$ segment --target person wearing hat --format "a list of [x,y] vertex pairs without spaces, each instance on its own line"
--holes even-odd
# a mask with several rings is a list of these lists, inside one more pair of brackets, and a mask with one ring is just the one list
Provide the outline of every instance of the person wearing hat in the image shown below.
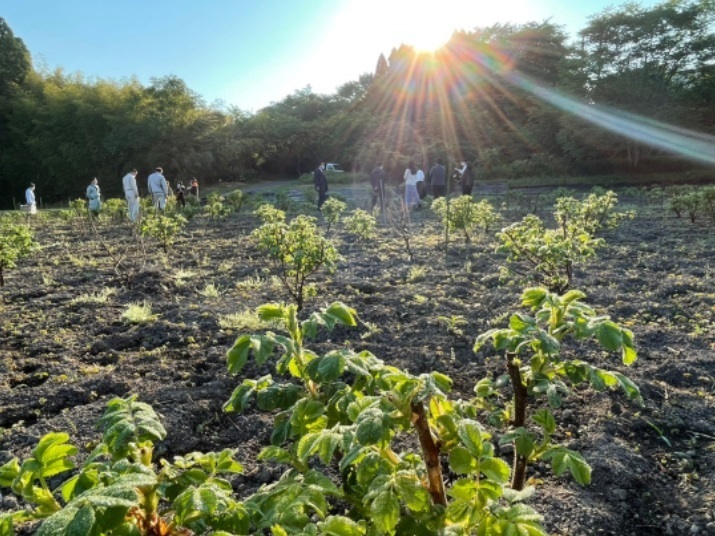
[[165,208],[168,195],[168,189],[167,182],[163,174],[163,170],[161,167],[157,167],[154,173],[150,174],[148,178],[148,188],[152,198],[152,202],[155,208],[156,208],[163,212]]
[[92,179],[92,180],[86,191],[86,197],[89,199],[88,206],[89,211],[95,215],[98,215],[101,209],[101,196],[100,189],[98,185],[98,181],[96,177]]
[[36,214],[37,211],[35,193],[34,195],[35,188],[35,184],[31,182],[25,193],[26,197],[26,201],[27,209],[30,214]]
[[122,178],[124,194],[128,204],[128,214],[131,221],[134,222],[138,220],[140,208],[139,193],[136,181],[137,169],[133,169]]

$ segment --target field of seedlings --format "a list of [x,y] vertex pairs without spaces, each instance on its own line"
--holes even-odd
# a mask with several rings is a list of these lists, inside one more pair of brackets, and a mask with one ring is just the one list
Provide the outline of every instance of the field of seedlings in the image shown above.
[[[320,212],[281,193],[273,206],[239,192],[160,217],[145,206],[143,224],[133,228],[124,215],[124,204],[109,200],[101,217],[89,220],[79,204],[70,210],[39,213],[27,223],[38,246],[4,270],[0,298],[0,534],[21,534],[331,534],[459,534],[648,535],[715,534],[715,208],[700,190],[631,189],[608,192],[512,192],[424,205],[409,216],[392,200],[384,217],[332,200]],[[5,237],[26,219],[3,217]]]

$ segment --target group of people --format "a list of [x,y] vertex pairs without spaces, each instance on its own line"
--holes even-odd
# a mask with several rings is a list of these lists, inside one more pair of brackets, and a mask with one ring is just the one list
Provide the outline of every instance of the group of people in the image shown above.
[[[405,205],[410,209],[419,209],[421,205],[421,199],[427,195],[428,188],[425,184],[425,173],[411,161],[403,175],[405,186]],[[429,178],[432,196],[436,199],[447,195],[447,170],[442,160],[438,158],[434,166],[430,169]],[[370,175],[370,180],[372,189],[371,210],[384,199],[384,189],[387,179],[387,175],[382,162],[378,162]],[[462,194],[471,196],[475,179],[473,164],[462,158],[459,167],[455,168],[454,173],[455,180],[461,183]],[[317,204],[319,211],[327,198],[328,186],[327,177],[325,173],[325,162],[321,162],[314,172],[314,187],[318,193]]]
[[[425,183],[425,173],[411,161],[403,175],[405,186],[405,205],[410,209],[420,209],[421,201],[427,194],[428,189]],[[436,199],[445,196],[447,192],[447,171],[442,159],[437,159],[435,165],[430,169],[429,176],[432,196]],[[373,211],[379,199],[382,203],[384,193],[384,186],[387,178],[382,161],[377,163],[370,176],[372,189],[371,208]],[[474,184],[475,176],[473,166],[469,161],[462,160],[459,167],[455,169],[454,178],[461,183],[462,194],[471,196]]]
[[[182,208],[186,206],[186,199],[187,189],[182,181],[178,181],[175,192],[173,192],[168,180],[164,177],[162,167],[157,167],[154,172],[149,175],[147,183],[149,193],[152,199],[152,205],[157,209],[163,212],[165,210],[167,199],[175,195],[177,202]],[[139,218],[140,202],[140,196],[136,181],[136,177],[138,173],[137,169],[133,169],[123,177],[123,188],[128,205],[128,210],[130,221],[135,221]],[[198,181],[195,177],[191,179],[188,191],[189,195],[199,198],[199,188]]]

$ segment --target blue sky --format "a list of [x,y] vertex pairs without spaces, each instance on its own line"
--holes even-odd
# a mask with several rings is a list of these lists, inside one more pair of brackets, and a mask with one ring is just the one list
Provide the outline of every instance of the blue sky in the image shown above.
[[[310,84],[316,92],[331,93],[338,86],[374,69],[378,56],[403,42],[428,48],[444,43],[454,29],[469,29],[498,22],[522,22],[550,19],[574,34],[585,25],[589,16],[614,3],[607,0],[430,0],[206,0],[202,2],[185,0],[124,0],[4,0],[0,12],[17,37],[21,37],[32,54],[36,66],[52,69],[60,67],[69,73],[79,71],[87,77],[123,79],[135,76],[145,85],[151,78],[172,74],[180,77],[209,103],[220,100],[248,111],[256,110]],[[652,5],[657,2],[649,0],[642,4]]]

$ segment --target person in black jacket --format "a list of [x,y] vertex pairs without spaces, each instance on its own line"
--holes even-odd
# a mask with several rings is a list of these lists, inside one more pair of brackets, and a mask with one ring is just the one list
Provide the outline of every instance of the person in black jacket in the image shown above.
[[378,162],[376,166],[372,171],[370,177],[372,192],[371,211],[373,211],[379,198],[381,206],[384,209],[384,185],[386,178],[386,174],[384,170],[382,162]]
[[325,163],[321,162],[319,166],[314,170],[314,186],[318,194],[317,208],[322,211],[322,206],[327,198],[328,185],[327,178],[324,171],[325,169]]

